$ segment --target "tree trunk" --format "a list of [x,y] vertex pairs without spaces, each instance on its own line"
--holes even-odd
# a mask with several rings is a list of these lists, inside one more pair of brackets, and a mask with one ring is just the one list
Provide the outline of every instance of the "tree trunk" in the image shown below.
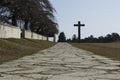
[[25,39],[25,30],[23,30],[25,29],[21,30],[21,38]]
[[54,35],[53,39],[54,37],[53,42],[56,42],[56,37],[54,33]]
[[25,22],[24,26],[25,30],[28,30],[28,20],[25,20]]
[[15,15],[13,15],[12,18],[12,25],[17,26],[17,21]]

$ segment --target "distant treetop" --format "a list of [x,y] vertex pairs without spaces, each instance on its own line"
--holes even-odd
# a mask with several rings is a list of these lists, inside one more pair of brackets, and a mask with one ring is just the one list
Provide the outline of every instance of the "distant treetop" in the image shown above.
[[66,38],[64,32],[61,32],[58,37],[58,42],[66,42]]

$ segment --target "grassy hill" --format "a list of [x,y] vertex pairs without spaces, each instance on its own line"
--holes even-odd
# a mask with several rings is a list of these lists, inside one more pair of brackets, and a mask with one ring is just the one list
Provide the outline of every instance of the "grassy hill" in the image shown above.
[[120,42],[116,42],[112,43],[79,43],[81,44],[77,43],[71,43],[73,46],[83,49],[90,51],[98,55],[99,55],[107,57],[118,60],[120,60]]
[[24,56],[33,54],[39,51],[40,50],[42,50],[50,47],[54,45],[55,45],[55,43],[46,41],[39,40],[35,40],[23,39],[0,39],[0,63],[7,61],[16,59]]

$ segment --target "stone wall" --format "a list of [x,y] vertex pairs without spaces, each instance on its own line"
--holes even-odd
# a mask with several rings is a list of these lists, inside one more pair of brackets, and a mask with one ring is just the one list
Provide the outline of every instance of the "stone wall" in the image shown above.
[[20,28],[12,26],[8,24],[4,23],[1,22],[0,25],[0,38],[21,38],[21,32]]
[[[2,22],[0,22],[0,38],[21,38],[21,32],[22,32],[20,28],[18,27],[13,26]],[[25,35],[24,33],[25,38],[30,39],[34,39],[43,40],[47,40],[47,37],[34,33],[29,31],[25,31]]]
[[31,39],[32,35],[33,34],[29,31],[25,31],[25,38],[30,39]]

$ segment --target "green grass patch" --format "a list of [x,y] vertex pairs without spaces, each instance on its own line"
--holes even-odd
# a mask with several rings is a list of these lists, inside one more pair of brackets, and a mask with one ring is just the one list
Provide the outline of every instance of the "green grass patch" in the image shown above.
[[120,60],[120,42],[116,42],[114,43],[71,43],[71,45],[72,45],[79,48],[89,51],[90,51],[98,55],[104,56],[112,59],[119,60]]
[[1,63],[12,60],[17,59],[24,56],[34,54],[41,50],[48,48],[56,44],[56,43],[51,42],[47,41],[37,40],[21,39],[16,39],[10,38],[12,39],[0,39],[0,63]]

